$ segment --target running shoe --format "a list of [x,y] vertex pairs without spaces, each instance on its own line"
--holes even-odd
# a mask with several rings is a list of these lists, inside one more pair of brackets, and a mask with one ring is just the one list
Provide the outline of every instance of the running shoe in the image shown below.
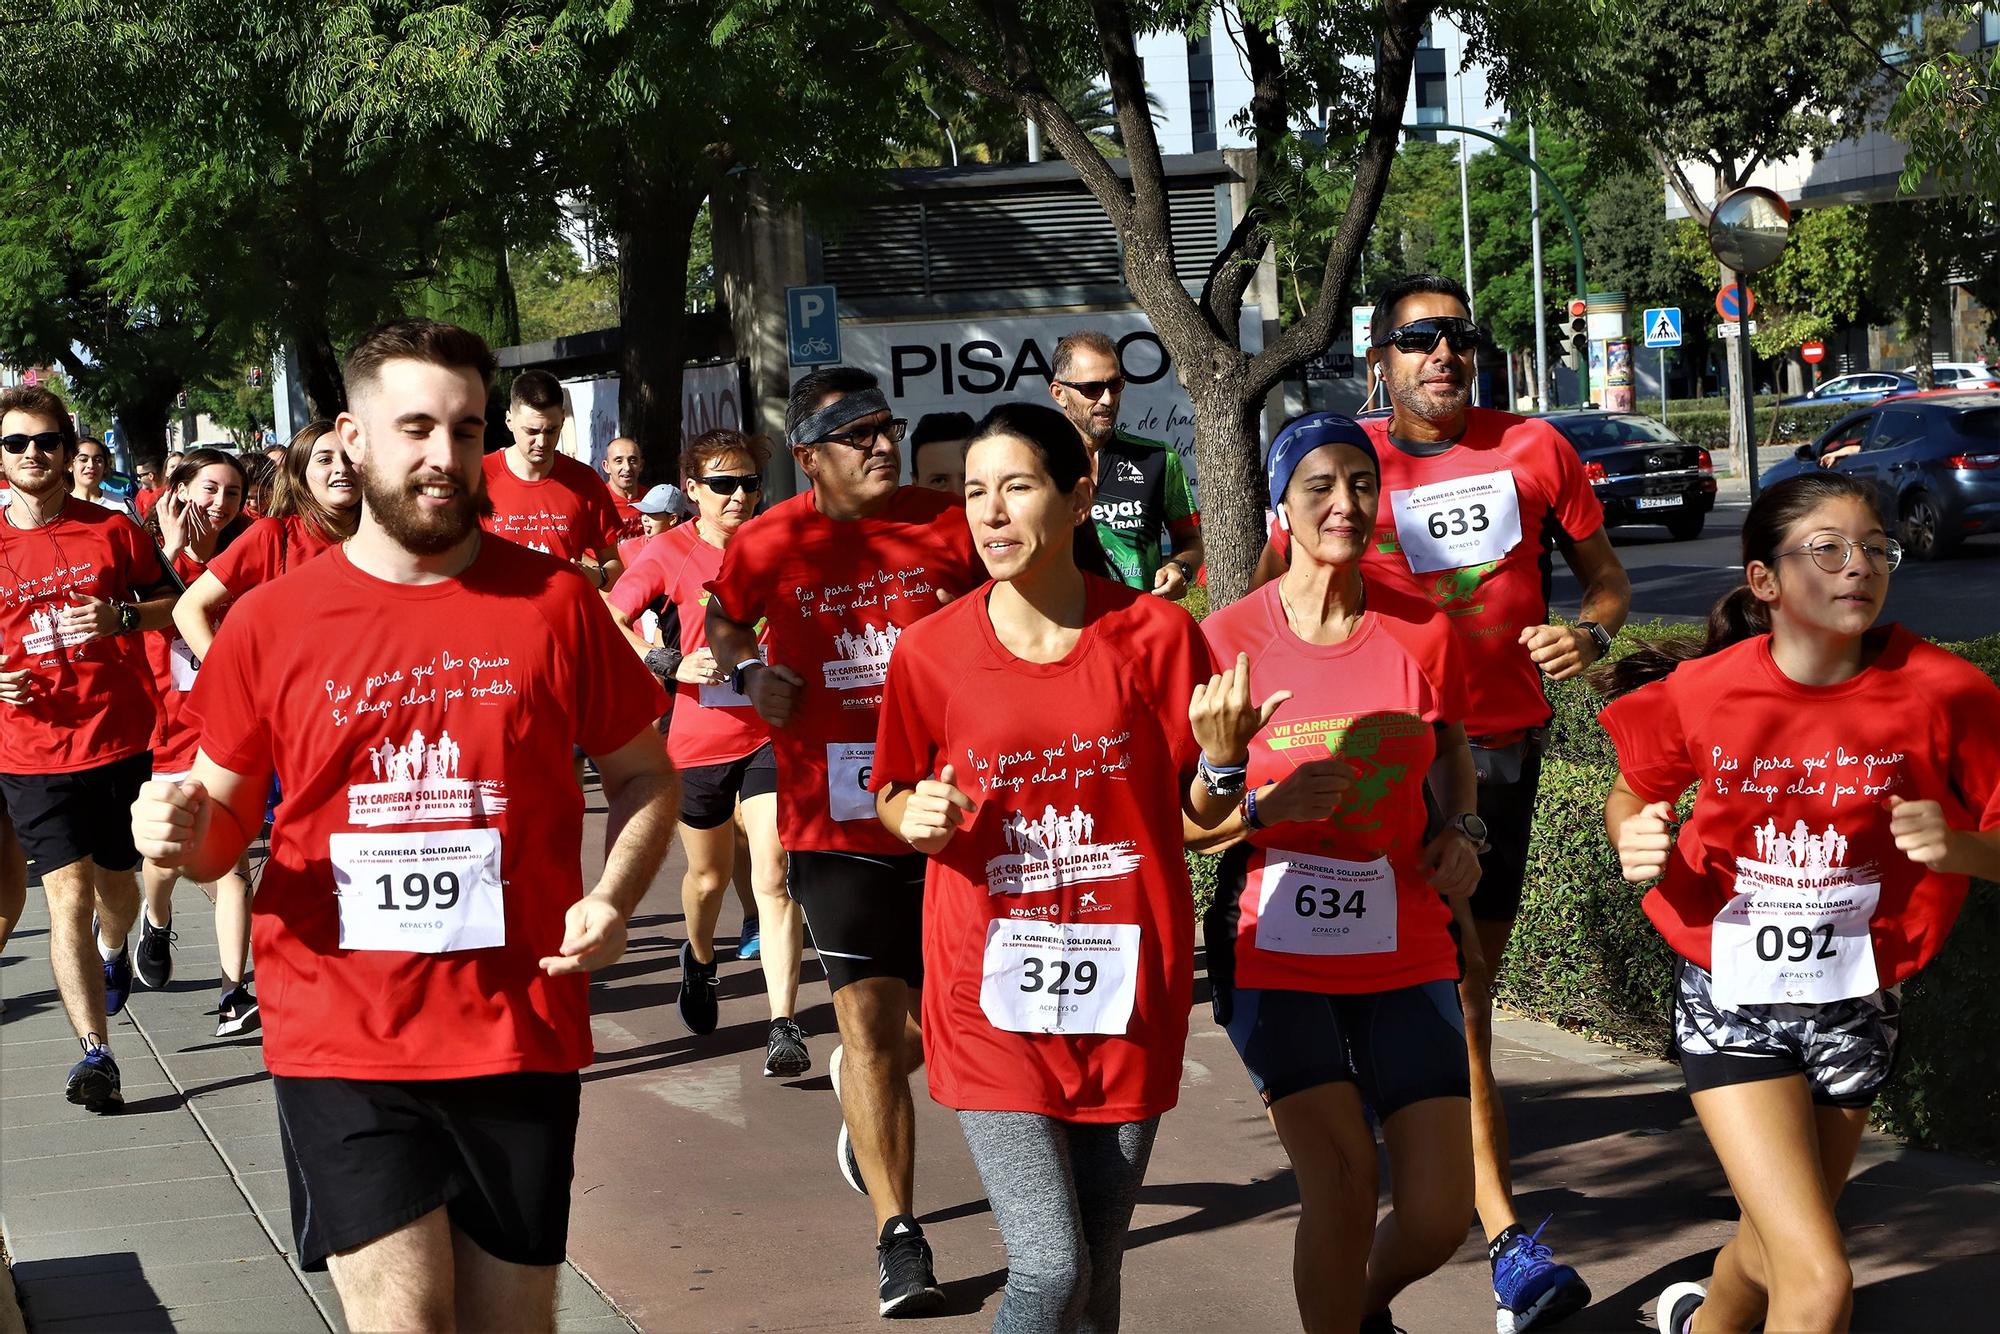
[[150,989],[164,989],[171,980],[173,969],[171,946],[178,936],[171,928],[171,919],[167,927],[155,928],[142,911],[140,919],[140,940],[133,962],[136,974],[140,982]]
[[842,1106],[842,1122],[837,1136],[836,1151],[837,1164],[844,1180],[857,1192],[867,1196],[868,1190],[853,1149],[850,1133],[844,1115],[844,1104],[840,1103],[841,1073],[844,1051],[844,1044],[835,1048],[830,1058],[829,1075],[837,1103]]
[[1514,1334],[1551,1327],[1589,1304],[1590,1289],[1571,1266],[1553,1262],[1551,1249],[1538,1241],[1550,1218],[1529,1235],[1516,1225],[1508,1227],[1489,1247],[1489,1259],[1493,1268],[1493,1286],[1498,1312],[1510,1317]]
[[885,1225],[878,1247],[880,1316],[890,1318],[914,1317],[931,1313],[942,1303],[943,1295],[936,1281],[931,1250],[915,1218],[904,1215],[892,1219]]
[[811,1059],[803,1030],[792,1018],[782,1017],[771,1021],[767,1043],[767,1056],[763,1072],[765,1077],[793,1077],[805,1074],[811,1067]]
[[217,1012],[216,1036],[222,1037],[237,1035],[259,1027],[258,1003],[246,981],[233,986],[223,993]]
[[1358,1327],[1359,1334],[1406,1334],[1400,1327],[1395,1325],[1390,1310],[1386,1308],[1380,1311],[1363,1315]]
[[696,1035],[707,1035],[716,1031],[719,1015],[717,963],[713,959],[707,964],[700,963],[693,955],[691,941],[683,943],[680,953],[680,964],[683,974],[677,1003],[680,1016],[689,1030]]
[[123,1102],[120,1072],[108,1048],[92,1044],[88,1038],[82,1040],[85,1056],[69,1070],[66,1085],[67,1100],[94,1113],[101,1113],[122,1108]]
[[1694,1282],[1678,1282],[1665,1289],[1659,1298],[1656,1307],[1656,1326],[1664,1334],[1688,1334],[1688,1326],[1694,1311],[1705,1301],[1705,1287]]
[[114,1016],[121,1012],[128,1000],[133,986],[133,971],[130,946],[122,946],[117,956],[103,964],[105,984],[106,1011],[107,1017]]
[[739,934],[739,941],[736,951],[736,958],[743,961],[757,960],[760,956],[761,952],[759,917],[751,916],[744,919]]

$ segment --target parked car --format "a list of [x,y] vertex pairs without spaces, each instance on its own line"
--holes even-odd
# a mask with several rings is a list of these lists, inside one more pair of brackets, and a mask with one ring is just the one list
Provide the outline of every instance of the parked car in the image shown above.
[[1813,443],[1800,446],[1793,457],[1770,468],[1761,480],[1763,486],[1819,468],[1831,456],[1830,467],[1871,483],[1884,526],[1898,537],[1910,558],[1928,560],[1943,556],[1967,536],[2000,529],[2000,392],[1976,391],[1889,401],[1841,419]]
[[1888,395],[1913,391],[1919,387],[1914,376],[1900,372],[1878,371],[1862,371],[1833,377],[1806,394],[1782,399],[1781,406],[1824,405],[1845,403],[1860,404],[1875,402]]
[[1581,458],[1586,476],[1605,511],[1606,525],[1663,524],[1676,541],[1699,537],[1718,490],[1709,452],[1682,440],[1655,419],[1641,415],[1578,411],[1552,414],[1544,418],[1564,436]]
[[[2000,380],[1984,362],[1957,363],[1935,363],[1931,368],[1934,388],[1944,388],[1956,386],[1973,387],[1973,382],[1992,381]],[[1918,368],[1914,365],[1902,369],[1902,373],[1916,379]]]

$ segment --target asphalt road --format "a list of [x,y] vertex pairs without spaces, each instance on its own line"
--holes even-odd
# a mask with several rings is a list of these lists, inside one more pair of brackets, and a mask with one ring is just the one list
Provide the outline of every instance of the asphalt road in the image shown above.
[[[1724,497],[1716,506],[1700,539],[1674,542],[1662,527],[1642,526],[1611,529],[1612,542],[1633,581],[1633,620],[1700,621],[1715,602],[1740,580],[1740,528],[1748,501]],[[1945,559],[1931,562],[1906,561],[1894,575],[1884,618],[1901,622],[1919,634],[1951,643],[2000,632],[2000,534],[1971,538]],[[1559,612],[1574,616],[1579,602],[1578,584],[1560,559],[1555,560],[1554,603]]]

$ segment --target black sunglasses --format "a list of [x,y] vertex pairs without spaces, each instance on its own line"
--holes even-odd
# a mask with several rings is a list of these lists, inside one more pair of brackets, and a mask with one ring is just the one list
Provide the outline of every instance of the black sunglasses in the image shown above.
[[1075,381],[1059,379],[1056,382],[1072,390],[1093,401],[1100,399],[1106,391],[1122,392],[1126,380],[1121,375],[1106,379],[1085,381]]
[[24,453],[31,445],[48,454],[60,453],[65,439],[61,433],[52,431],[32,434],[10,434],[0,439],[0,445],[8,454],[19,455]]
[[1476,348],[1480,340],[1480,328],[1470,320],[1457,317],[1429,317],[1405,324],[1374,340],[1373,345],[1379,347],[1387,345],[1406,353],[1429,355],[1434,352],[1440,340],[1446,341],[1453,352],[1461,354]]
[[697,477],[695,481],[720,496],[727,497],[735,494],[740,489],[747,492],[761,492],[763,479],[760,474],[753,473],[744,475],[709,475]]
[[824,436],[817,444],[837,444],[866,451],[873,449],[877,439],[886,438],[892,445],[902,443],[909,422],[903,418],[894,418],[878,426],[857,426],[841,433]]

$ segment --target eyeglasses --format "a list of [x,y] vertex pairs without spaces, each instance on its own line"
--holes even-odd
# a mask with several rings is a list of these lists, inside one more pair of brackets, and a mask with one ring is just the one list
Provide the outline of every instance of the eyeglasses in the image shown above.
[[1779,557],[1803,554],[1808,555],[1821,570],[1830,574],[1842,572],[1847,567],[1857,549],[1865,553],[1872,567],[1886,573],[1898,569],[1903,556],[1903,547],[1894,539],[1886,539],[1882,545],[1858,543],[1837,535],[1825,535],[1793,551],[1777,553]]
[[698,477],[693,480],[719,496],[726,497],[736,494],[739,489],[751,493],[761,492],[763,478],[759,474],[743,475],[710,475]]
[[52,454],[59,453],[65,441],[61,433],[52,431],[32,434],[11,434],[0,438],[0,445],[8,454],[19,455],[25,453],[31,445],[44,453]]
[[865,451],[872,449],[878,439],[886,438],[892,445],[902,443],[909,422],[902,418],[894,418],[873,426],[856,426],[842,433],[825,436],[817,444],[837,444]]
[[1121,374],[1105,379],[1082,381],[1076,381],[1057,379],[1057,383],[1081,395],[1088,400],[1095,401],[1101,399],[1107,391],[1120,394],[1126,382]]
[[1374,340],[1374,347],[1391,346],[1405,353],[1428,355],[1434,352],[1440,340],[1447,341],[1452,352],[1462,354],[1476,348],[1480,340],[1480,328],[1470,320],[1457,317],[1429,317],[1405,324]]

